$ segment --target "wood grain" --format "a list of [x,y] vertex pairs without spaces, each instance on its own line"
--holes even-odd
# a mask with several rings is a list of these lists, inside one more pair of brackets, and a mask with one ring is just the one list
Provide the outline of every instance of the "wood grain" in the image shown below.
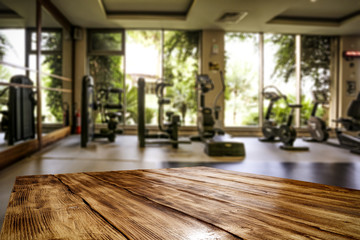
[[206,223],[193,218],[185,214],[152,201],[144,197],[136,195],[123,188],[118,187],[99,180],[86,174],[69,174],[65,175],[57,175],[58,178],[68,186],[71,191],[89,202],[93,209],[99,212],[130,239],[191,239],[197,236],[207,239],[237,239],[230,234],[224,231],[218,229]]
[[13,163],[20,159],[30,155],[38,150],[38,141],[35,139],[31,140],[28,140],[24,142],[16,144],[17,145],[7,147],[6,149],[0,152],[0,170]]
[[66,126],[51,132],[43,136],[42,137],[42,146],[45,147],[52,144],[53,143],[70,135],[70,130],[71,132],[70,126]]
[[[13,146],[10,146],[3,151],[0,152],[0,170],[13,163],[27,156],[29,156],[39,150],[39,144],[38,139],[33,139],[31,140],[27,140],[21,143],[19,143]],[[48,146],[57,141],[64,138],[70,134],[70,127],[64,127],[54,131],[42,137],[42,141],[43,147]]]
[[11,195],[1,234],[1,239],[98,239],[127,239],[113,227],[95,211],[94,211],[80,198],[67,189],[55,176],[48,175],[42,176],[32,176],[18,177]]
[[360,191],[293,180],[227,171],[203,167],[169,169],[99,172],[18,177],[11,196],[0,238],[5,239],[215,239],[360,239]]

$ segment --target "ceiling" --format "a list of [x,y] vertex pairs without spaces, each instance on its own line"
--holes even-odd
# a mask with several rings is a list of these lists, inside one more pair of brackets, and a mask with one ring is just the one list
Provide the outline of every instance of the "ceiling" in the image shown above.
[[[113,28],[190,29],[196,30],[201,29],[212,29],[230,31],[290,33],[338,35],[360,35],[360,0],[50,0],[64,14],[73,25],[90,28]],[[0,0],[0,27],[14,27],[35,26],[35,0]],[[225,23],[217,21],[225,12],[247,12],[246,16],[236,24]],[[43,21],[44,26],[51,27],[59,26],[49,14],[44,14]],[[13,14],[9,15],[11,10]]]

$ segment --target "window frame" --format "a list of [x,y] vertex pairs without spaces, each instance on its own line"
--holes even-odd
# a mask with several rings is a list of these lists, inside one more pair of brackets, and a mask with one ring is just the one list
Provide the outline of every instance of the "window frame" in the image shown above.
[[[251,32],[231,31],[227,31],[224,33],[253,33],[251,34],[259,33],[259,69],[260,67],[259,76],[259,125],[255,127],[251,126],[225,126],[225,129],[232,131],[233,130],[241,132],[245,132],[251,129],[256,128],[260,130],[263,124],[264,120],[263,112],[265,107],[266,107],[263,103],[263,98],[261,92],[264,86],[264,70],[265,66],[264,53],[265,42],[264,39],[266,34],[274,34],[293,35],[295,38],[295,56],[302,56],[302,46],[300,40],[300,46],[297,46],[296,38],[304,36],[307,36],[307,34],[280,33],[266,32]],[[301,98],[302,86],[301,65],[295,72],[296,77],[295,81],[298,82],[295,90],[297,95],[299,95],[296,100],[296,104],[300,104]],[[331,87],[338,79],[336,75],[332,70],[332,66],[337,65],[339,60],[334,54],[331,54],[331,61],[335,61],[329,65],[330,73],[330,79],[331,79],[329,91],[330,95],[332,95],[333,91]],[[295,115],[293,123],[294,127],[301,130],[306,129],[306,127],[300,125],[301,116],[299,108]],[[339,36],[331,35],[332,41],[337,41]],[[299,60],[301,61],[302,59],[295,59],[295,63],[297,66]],[[333,96],[333,101],[337,102],[336,96]],[[326,123],[331,126],[331,122]]]
[[[26,45],[25,53],[26,55],[26,59],[32,54],[37,54],[37,50],[36,49],[34,50],[31,49],[31,37],[32,33],[36,33],[37,32],[36,28],[26,28],[25,31],[25,35],[26,41],[25,39]],[[42,33],[46,33],[53,32],[60,33],[61,39],[59,40],[63,43],[63,32],[61,28],[43,28],[42,31]],[[61,43],[60,49],[56,50],[43,50],[42,49],[41,54],[45,55],[56,54],[60,54],[62,57],[63,48],[63,44],[62,45]]]

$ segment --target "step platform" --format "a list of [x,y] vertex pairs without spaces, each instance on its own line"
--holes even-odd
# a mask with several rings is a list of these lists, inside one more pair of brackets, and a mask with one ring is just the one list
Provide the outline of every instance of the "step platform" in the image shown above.
[[227,157],[244,157],[245,155],[245,147],[243,143],[230,138],[222,137],[215,137],[212,139],[210,139],[205,142],[205,147],[204,151],[208,156]]

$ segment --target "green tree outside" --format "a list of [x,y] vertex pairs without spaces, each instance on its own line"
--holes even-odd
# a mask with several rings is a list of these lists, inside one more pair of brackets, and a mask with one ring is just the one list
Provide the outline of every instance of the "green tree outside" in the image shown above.
[[[44,42],[43,48],[57,51],[59,53],[51,54],[46,54],[42,65],[47,67],[47,72],[52,74],[62,76],[62,56],[61,52],[62,44],[62,36],[60,32],[47,32],[42,34],[42,42]],[[46,91],[46,95],[45,99],[47,107],[49,108],[50,112],[55,118],[57,122],[62,122],[63,118],[63,93],[55,91]],[[62,89],[63,85],[63,81],[59,79],[47,76],[43,76],[42,79],[45,87],[52,88],[57,88]]]
[[[312,90],[324,90],[329,91],[330,85],[330,74],[331,52],[331,46],[332,36],[311,36],[305,35],[301,37],[301,76],[302,86],[309,85]],[[274,44],[280,45],[280,47],[276,54],[275,62],[277,63],[273,73],[276,77],[281,78],[286,82],[288,81],[291,75],[295,73],[295,38],[291,37],[288,35],[274,34],[271,40]],[[305,125],[311,114],[311,110],[313,106],[312,99],[303,94],[301,98],[301,103],[303,106],[301,109],[301,125]],[[320,106],[317,115],[320,117],[325,117],[326,111],[322,106]],[[295,96],[289,96],[289,98],[295,100]]]
[[[0,33],[0,60],[3,60],[4,55],[5,55],[9,48],[11,48],[11,45],[4,34]],[[11,75],[7,68],[2,65],[0,65],[0,79],[8,80],[9,81],[11,77]],[[8,91],[5,91],[1,97],[0,95],[0,110],[4,110],[7,108],[6,106],[8,102]],[[6,88],[4,87],[0,87],[0,93]]]
[[232,32],[230,33],[226,33],[225,38],[226,44],[225,61],[226,65],[225,80],[226,87],[225,94],[225,115],[226,119],[232,118],[232,121],[227,120],[226,125],[237,126],[253,126],[258,125],[258,69],[258,65],[253,62],[251,58],[245,57],[244,51],[251,51],[251,55],[258,55],[258,34]]
[[173,83],[173,87],[168,88],[167,95],[172,101],[173,105],[181,115],[183,124],[188,125],[194,125],[196,121],[197,102],[195,92],[195,77],[198,72],[199,37],[200,37],[199,31],[165,31],[164,48],[164,79]]

